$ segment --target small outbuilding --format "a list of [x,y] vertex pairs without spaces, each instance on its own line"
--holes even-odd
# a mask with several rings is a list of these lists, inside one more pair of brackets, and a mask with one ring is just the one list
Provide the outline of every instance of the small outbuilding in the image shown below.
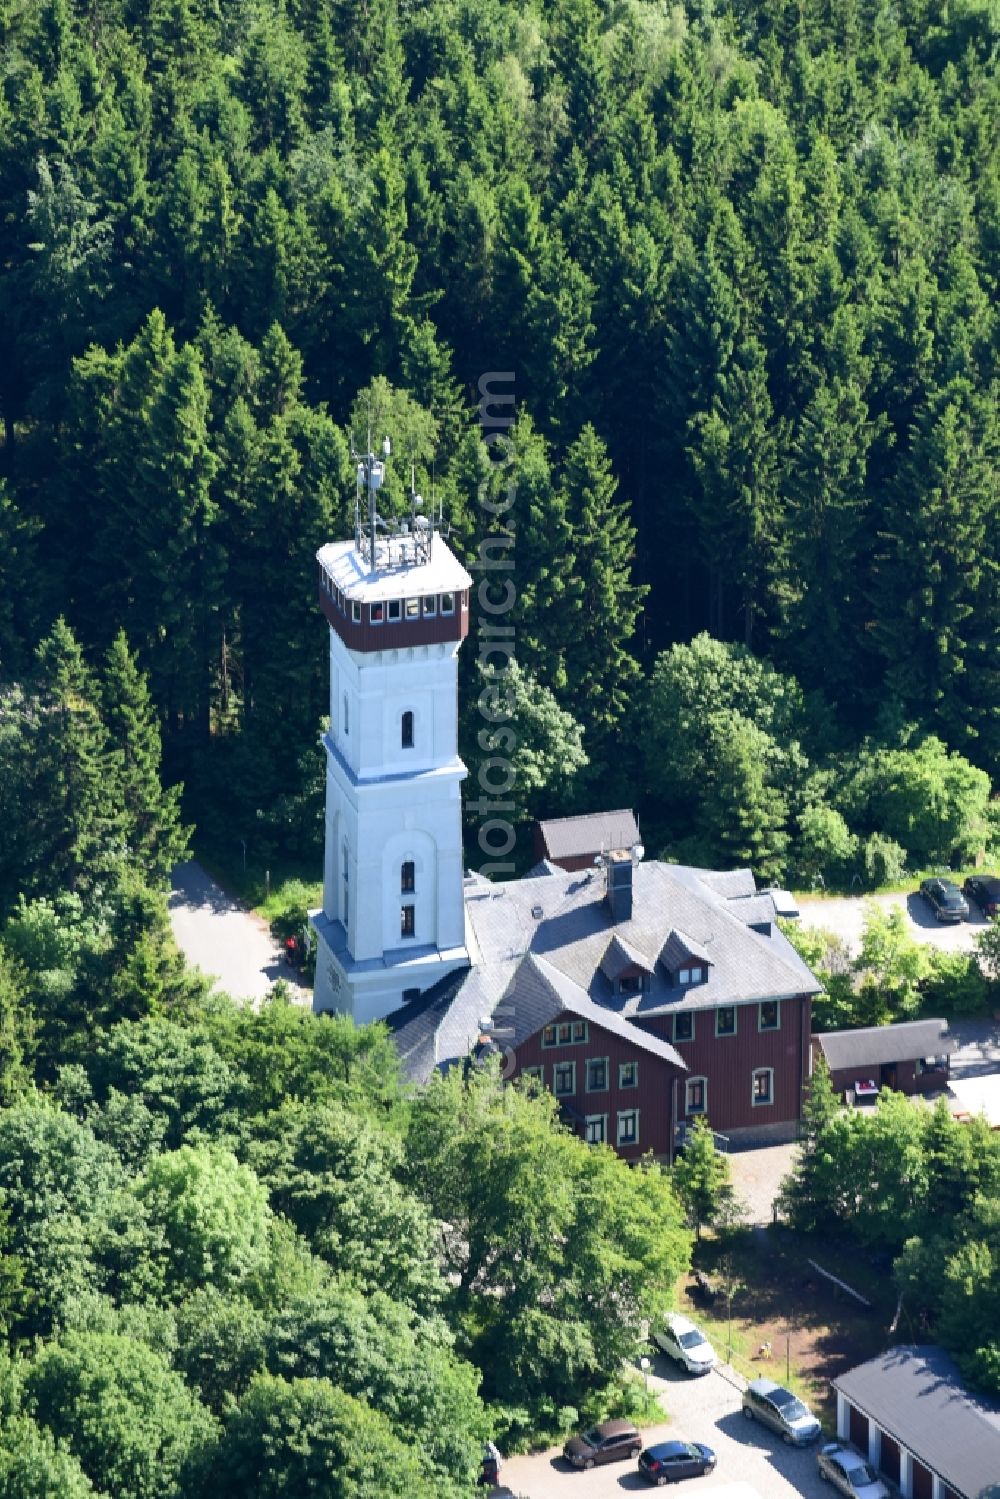
[[609,811],[538,822],[535,826],[535,858],[571,871],[591,868],[598,857],[613,851],[629,850],[641,842],[635,813],[627,809]]
[[1000,1407],[976,1397],[965,1387],[955,1364],[943,1349],[931,1345],[895,1347],[835,1379],[838,1437],[851,1441],[883,1476],[898,1485],[902,1499],[982,1499],[1000,1474]]
[[951,1053],[958,1043],[948,1034],[947,1020],[936,1018],[861,1029],[823,1033],[813,1038],[813,1046],[824,1058],[829,1068],[834,1089],[852,1102],[876,1096],[883,1087],[909,1094],[924,1093],[946,1087],[949,1078]]

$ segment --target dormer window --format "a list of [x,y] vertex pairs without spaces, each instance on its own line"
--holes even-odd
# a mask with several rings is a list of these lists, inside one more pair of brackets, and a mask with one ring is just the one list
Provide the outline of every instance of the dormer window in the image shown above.
[[634,974],[632,975],[623,975],[618,981],[618,992],[622,994],[634,994],[644,992],[649,986],[649,974]]
[[402,714],[401,725],[401,747],[404,749],[410,749],[414,747],[414,719],[412,711],[407,710]]
[[699,984],[705,980],[706,974],[705,969],[700,966],[693,966],[689,968],[681,968],[678,973],[677,981],[679,985],[684,986]]

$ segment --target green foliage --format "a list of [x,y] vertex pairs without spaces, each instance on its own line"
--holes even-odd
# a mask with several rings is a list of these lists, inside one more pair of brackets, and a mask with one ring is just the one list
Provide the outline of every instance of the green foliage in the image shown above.
[[287,1494],[320,1491],[334,1499],[359,1499],[382,1490],[389,1473],[393,1483],[417,1499],[431,1499],[434,1494],[450,1495],[458,1490],[422,1478],[419,1455],[395,1435],[387,1419],[324,1378],[290,1381],[263,1374],[256,1378],[237,1410],[228,1418],[209,1481],[210,1490],[226,1499],[247,1496],[268,1499]]
[[138,1499],[159,1499],[188,1492],[214,1436],[214,1423],[163,1357],[137,1340],[105,1334],[70,1333],[57,1343],[49,1344],[35,1357],[25,1375],[25,1405],[37,1422],[46,1425],[56,1439],[64,1442],[95,1487],[110,1494],[127,1494]]
[[860,977],[856,1007],[857,1023],[865,1025],[883,1024],[893,1018],[911,1018],[919,1005],[921,984],[931,973],[930,949],[910,934],[904,911],[896,905],[885,910],[869,902],[866,910],[862,938],[855,965]]
[[95,1490],[76,1457],[62,1444],[56,1441],[46,1426],[37,1424],[28,1417],[21,1416],[5,1424],[0,1441],[0,1493],[7,1499],[94,1499]]
[[916,749],[878,750],[862,755],[856,771],[842,793],[841,802],[853,826],[864,827],[893,840],[921,864],[954,859],[961,863],[982,850],[986,829],[986,810],[990,792],[990,777],[956,753],[949,754],[941,740],[929,736]]
[[445,1268],[455,1283],[449,1300],[462,1330],[460,1344],[484,1372],[484,1394],[503,1404],[511,1431],[558,1427],[558,1411],[584,1391],[606,1389],[621,1361],[636,1352],[642,1320],[668,1308],[674,1282],[689,1261],[690,1240],[668,1178],[654,1165],[631,1171],[609,1151],[591,1150],[557,1126],[554,1100],[504,1087],[490,1069],[464,1079],[457,1071],[437,1079],[414,1101],[407,1140],[408,1166],[434,1214],[452,1227],[444,1240]]
[[703,1227],[712,1225],[719,1216],[724,1200],[732,1192],[728,1159],[717,1151],[711,1127],[705,1117],[696,1117],[688,1134],[684,1151],[674,1164],[671,1177],[676,1192],[684,1206],[688,1220],[699,1238]]

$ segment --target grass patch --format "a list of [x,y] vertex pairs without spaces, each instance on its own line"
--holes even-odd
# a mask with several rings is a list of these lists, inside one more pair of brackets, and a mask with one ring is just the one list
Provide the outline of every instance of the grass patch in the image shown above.
[[322,905],[322,880],[314,878],[317,865],[313,859],[307,863],[276,859],[265,869],[249,858],[244,869],[241,851],[237,846],[236,852],[211,846],[195,846],[195,856],[211,876],[226,890],[270,924],[286,913],[291,906],[299,904],[312,908]]

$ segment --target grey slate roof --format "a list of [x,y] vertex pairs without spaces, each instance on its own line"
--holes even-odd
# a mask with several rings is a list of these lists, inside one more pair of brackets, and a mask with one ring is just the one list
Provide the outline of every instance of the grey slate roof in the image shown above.
[[948,1033],[946,1019],[926,1019],[876,1027],[820,1034],[816,1038],[831,1071],[882,1065],[937,1056],[952,1052],[958,1043]]
[[553,860],[570,857],[576,857],[605,850],[630,848],[639,841],[639,829],[633,812],[627,808],[618,810],[540,822],[539,827],[549,858]]
[[973,1396],[964,1386],[955,1364],[940,1347],[928,1346],[898,1346],[833,1380],[834,1387],[919,1459],[964,1499],[978,1499],[980,1492],[1000,1476],[1000,1407]]
[[692,961],[706,965],[710,965],[712,961],[711,957],[704,946],[675,928],[670,933],[660,952],[659,959],[668,971],[673,971],[682,966],[689,965]]
[[[748,870],[722,874],[649,861],[634,868],[632,918],[615,923],[606,903],[604,873],[591,869],[571,873],[561,869],[501,884],[474,877],[464,882],[472,967],[437,987],[441,993],[429,1003],[427,994],[396,1012],[390,1020],[409,1077],[423,1081],[435,1069],[466,1055],[479,1035],[481,1018],[495,1015],[521,961],[530,952],[546,966],[527,970],[546,974],[567,1007],[582,1015],[585,1001],[600,1008],[593,1021],[613,1030],[617,1021],[628,1028],[618,1031],[638,1046],[639,1028],[629,1022],[690,1010],[814,994],[820,989],[812,974],[775,925],[765,933],[750,927],[732,908],[746,905],[753,882]],[[655,959],[674,930],[684,935],[708,969],[708,981],[694,986],[676,986]],[[615,937],[623,951],[644,955],[651,974],[649,987],[641,993],[617,996],[602,964]]]
[[639,968],[651,974],[655,961],[640,953],[616,934],[611,937],[599,967],[612,984],[624,972],[630,968]]

